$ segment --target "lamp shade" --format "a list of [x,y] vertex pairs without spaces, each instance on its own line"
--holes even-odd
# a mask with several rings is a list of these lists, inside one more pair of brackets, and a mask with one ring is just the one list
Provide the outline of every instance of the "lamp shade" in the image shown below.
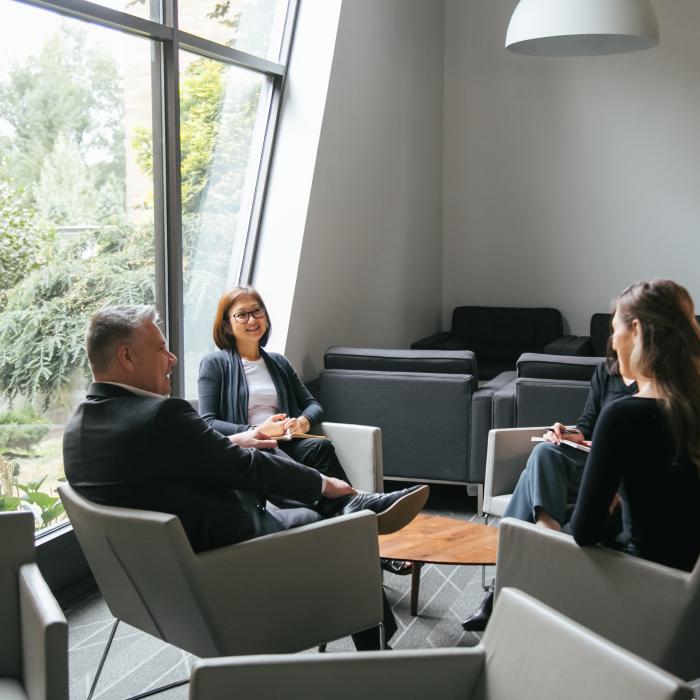
[[581,56],[622,53],[650,48],[659,44],[658,23],[650,0],[520,0],[514,11],[508,28],[505,45],[508,50],[516,53],[543,56]]

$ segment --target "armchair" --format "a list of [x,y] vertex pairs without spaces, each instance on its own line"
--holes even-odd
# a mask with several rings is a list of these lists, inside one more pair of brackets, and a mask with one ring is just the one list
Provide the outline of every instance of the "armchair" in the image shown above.
[[570,536],[506,517],[500,524],[496,585],[496,600],[511,587],[516,587],[621,647],[686,680],[693,680],[700,675],[700,559],[691,573],[674,569],[600,546],[579,547]]
[[388,655],[374,652],[308,656],[261,656],[197,661],[193,668],[189,700],[217,700],[234,692],[241,699],[271,700],[284,697],[303,697],[307,700],[324,700],[330,696],[337,700],[380,700],[397,697],[417,698],[428,697],[438,700],[509,700],[514,697],[535,698],[542,700],[585,700],[616,700],[623,697],[638,700],[690,700],[693,691],[679,680],[589,631],[520,591],[502,590],[491,621],[480,645],[471,648],[395,651]]
[[494,394],[515,378],[513,373],[505,373],[478,389],[478,370],[474,353],[467,351],[428,351],[334,347],[328,349],[325,355],[325,368],[320,377],[320,401],[329,420],[345,423],[368,423],[381,428],[384,476],[389,479],[459,484],[483,484],[487,434],[492,425],[492,405]]
[[556,420],[566,423],[572,423],[581,415],[590,387],[590,381],[597,367],[604,360],[596,357],[580,357],[542,354],[538,353],[524,353],[518,358],[516,366],[516,378],[498,390],[494,396],[493,428],[504,428],[549,425]]
[[[544,349],[544,353],[553,354],[579,356],[590,356],[605,357],[607,348],[607,341],[611,334],[611,327],[612,313],[593,313],[590,320],[589,336],[565,336],[547,345]],[[700,323],[700,315],[695,317]]]
[[30,512],[0,512],[0,541],[2,545],[2,559],[0,563],[0,697],[15,700],[68,700],[68,635],[65,617],[34,562],[34,518]]
[[[339,460],[352,484],[358,489],[369,492],[382,492],[383,487],[382,437],[380,428],[371,426],[328,422],[324,422],[317,426],[312,426],[312,433],[325,435],[332,441]],[[198,398],[187,399],[195,410],[199,411]]]
[[[179,519],[174,515],[133,509],[102,506],[85,499],[66,484],[58,488],[70,520],[106,603],[116,619],[113,632],[120,620],[200,657],[246,654],[294,652],[378,625],[383,618],[376,515],[366,511],[323,521],[198,554],[193,553]],[[109,642],[92,687],[93,693],[109,646]],[[270,570],[271,561],[275,571],[285,571],[283,578]]]

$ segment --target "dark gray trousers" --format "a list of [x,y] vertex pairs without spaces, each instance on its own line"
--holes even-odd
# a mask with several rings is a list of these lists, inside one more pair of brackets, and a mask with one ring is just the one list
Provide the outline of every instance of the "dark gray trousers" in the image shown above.
[[559,446],[544,441],[535,446],[520,477],[510,502],[503,517],[511,517],[530,522],[535,522],[535,508],[540,507],[563,526],[567,516],[567,504],[575,503],[586,459],[587,453],[565,445]]

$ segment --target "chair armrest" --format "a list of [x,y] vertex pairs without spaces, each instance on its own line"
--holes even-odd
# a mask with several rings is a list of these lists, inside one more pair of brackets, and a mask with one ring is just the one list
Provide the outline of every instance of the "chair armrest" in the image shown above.
[[410,346],[410,349],[430,349],[435,347],[450,338],[451,334],[450,332],[440,332],[413,342]]
[[439,679],[439,697],[472,698],[472,690],[484,668],[485,654],[482,647],[464,649],[442,649],[396,650],[390,654],[382,652],[367,652],[302,655],[255,656],[201,660],[195,661],[190,682],[190,697],[199,700],[212,700],[229,696],[233,687],[239,697],[254,697],[258,700],[273,700],[284,697],[301,697],[318,698],[332,696],[336,700],[372,699],[401,697],[412,698],[430,697],[436,695],[436,679]]
[[19,573],[20,614],[22,633],[23,683],[29,700],[66,700],[68,696],[68,633],[66,619],[41,574],[37,565],[32,563],[21,566]]
[[[375,626],[383,617],[376,514],[365,511],[334,518],[196,555],[191,568],[191,582],[218,647],[217,656],[244,653],[281,653],[301,650],[338,637]],[[231,610],[230,600],[246,600],[245,606]]]
[[494,429],[489,431],[485,472],[483,512],[501,515],[493,511],[490,500],[495,497],[512,494],[519,477],[534,446],[530,438],[542,436],[548,427],[521,428]]
[[613,642],[686,679],[697,677],[700,672],[700,657],[696,654],[700,644],[700,628],[698,624],[697,591],[691,584],[691,574],[600,546],[579,547],[569,535],[545,529],[515,519],[507,518],[500,522],[497,568],[496,597],[504,587],[518,588]]
[[353,486],[361,490],[369,492],[383,492],[383,475],[381,431],[378,427],[327,422],[322,422],[321,430],[333,443],[338,458]]

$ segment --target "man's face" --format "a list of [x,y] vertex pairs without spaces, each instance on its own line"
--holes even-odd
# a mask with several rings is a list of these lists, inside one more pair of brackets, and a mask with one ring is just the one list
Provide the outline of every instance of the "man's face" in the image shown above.
[[171,391],[170,373],[177,360],[176,356],[168,350],[165,339],[159,328],[152,322],[145,322],[134,334],[128,345],[131,364],[130,368],[131,376],[130,382],[132,386],[161,395],[169,395]]

